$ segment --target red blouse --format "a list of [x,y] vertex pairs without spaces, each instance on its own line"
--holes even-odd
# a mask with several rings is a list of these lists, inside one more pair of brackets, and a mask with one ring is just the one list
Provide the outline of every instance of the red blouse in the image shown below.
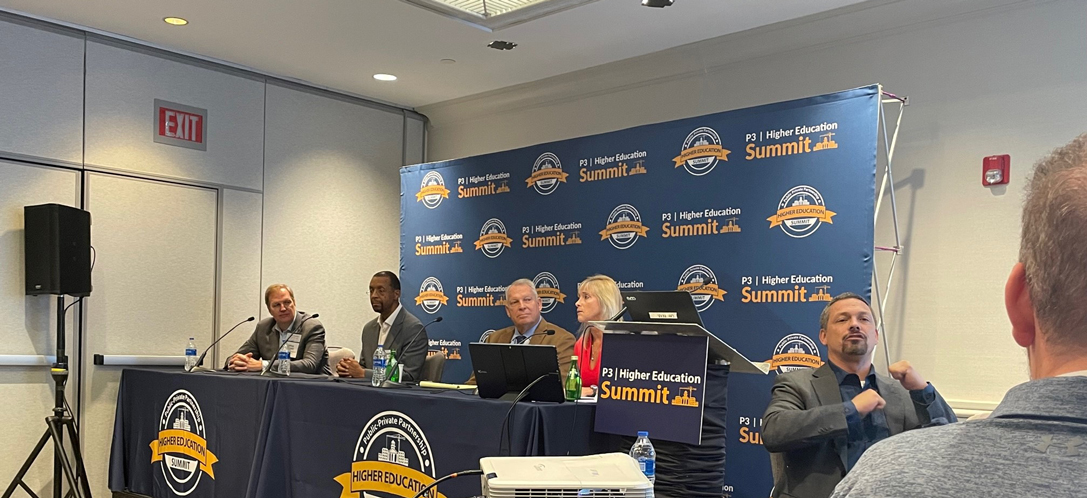
[[578,358],[579,366],[579,372],[581,376],[583,387],[589,387],[599,384],[600,364],[601,362],[600,358],[596,358],[596,363],[594,367],[590,367],[591,355],[593,344],[593,339],[589,330],[587,328],[575,344],[574,351]]

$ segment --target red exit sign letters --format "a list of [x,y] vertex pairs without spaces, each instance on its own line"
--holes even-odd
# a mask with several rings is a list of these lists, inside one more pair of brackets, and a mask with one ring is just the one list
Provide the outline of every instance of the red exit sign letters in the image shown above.
[[155,109],[155,127],[154,142],[164,144],[205,151],[207,146],[207,110],[158,99],[154,99]]

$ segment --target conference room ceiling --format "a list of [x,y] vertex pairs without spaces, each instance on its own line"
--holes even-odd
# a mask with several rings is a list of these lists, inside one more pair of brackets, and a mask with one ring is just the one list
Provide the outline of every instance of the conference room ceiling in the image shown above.
[[[853,4],[860,0],[679,0],[664,10],[642,7],[639,0],[601,0],[491,33],[400,0],[190,0],[176,3],[159,0],[0,0],[3,8],[126,36],[171,49],[207,56],[265,72],[405,106],[416,107],[516,85]],[[497,39],[518,44],[507,52],[486,47]],[[172,26],[162,21],[167,15],[188,19],[187,26]],[[376,81],[373,74],[388,73],[399,77],[395,82]]]

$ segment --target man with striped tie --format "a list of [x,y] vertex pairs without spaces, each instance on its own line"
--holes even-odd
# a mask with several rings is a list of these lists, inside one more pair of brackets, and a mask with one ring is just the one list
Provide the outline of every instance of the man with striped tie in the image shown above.
[[[566,330],[543,319],[541,314],[542,304],[532,281],[523,277],[510,284],[505,293],[506,300],[505,309],[514,325],[495,331],[484,340],[488,343],[496,343],[552,345],[556,346],[559,368],[564,383],[569,370],[575,342],[574,336]],[[466,383],[475,384],[474,375]]]

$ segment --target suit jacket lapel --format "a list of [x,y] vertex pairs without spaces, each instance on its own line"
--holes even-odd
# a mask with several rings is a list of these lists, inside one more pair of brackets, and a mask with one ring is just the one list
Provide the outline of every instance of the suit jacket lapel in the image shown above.
[[[373,355],[373,353],[377,348],[377,343],[380,332],[380,326],[379,324],[380,316],[364,326],[363,336],[364,350],[364,354]],[[371,328],[372,332],[368,334],[366,328]]]
[[[835,405],[839,405],[844,402],[836,376],[828,363],[824,363],[820,368],[816,369],[812,376],[812,386],[821,406]],[[842,469],[848,468],[848,443],[847,436],[841,436],[833,440],[833,446],[837,453],[842,463]]]
[[[397,316],[392,323],[384,345],[385,349],[391,349],[395,338],[399,335],[400,330],[402,329],[405,316],[405,310],[401,309]],[[380,333],[380,322],[379,324],[379,335]]]
[[906,408],[912,408],[912,401],[910,406],[904,406],[901,397],[897,395],[893,379],[888,379],[876,374],[878,390],[886,403],[883,409],[884,414],[888,427],[889,435],[895,435],[905,431]]

